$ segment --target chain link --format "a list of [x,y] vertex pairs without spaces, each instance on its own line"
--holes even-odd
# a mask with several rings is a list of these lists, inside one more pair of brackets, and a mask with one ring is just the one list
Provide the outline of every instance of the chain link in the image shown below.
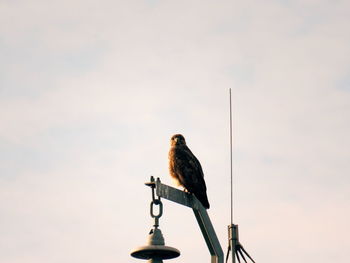
[[[155,185],[153,185],[151,186],[152,190],[152,200],[150,204],[150,213],[151,217],[155,219],[155,221],[154,226],[157,227],[159,226],[159,218],[162,216],[163,212],[163,205],[160,197],[156,198],[155,191]],[[159,209],[157,214],[155,214],[155,206],[159,206]],[[154,178],[152,176],[151,178],[151,182],[154,182]]]
[[[152,218],[160,218],[162,216],[163,212],[163,205],[161,201],[159,200],[155,200],[151,202],[150,207],[150,213]],[[155,214],[154,211],[154,207],[155,205],[159,205],[159,209],[158,214]]]

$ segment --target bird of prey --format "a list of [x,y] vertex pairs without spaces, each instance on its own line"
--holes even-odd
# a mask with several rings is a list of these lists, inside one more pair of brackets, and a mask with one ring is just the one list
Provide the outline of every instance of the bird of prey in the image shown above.
[[171,137],[171,147],[169,153],[169,171],[171,176],[175,181],[179,185],[183,186],[187,191],[195,195],[205,208],[207,209],[210,207],[207,196],[206,191],[206,186],[202,169],[200,162],[198,160],[188,147],[187,147],[185,139],[181,134],[176,134]]

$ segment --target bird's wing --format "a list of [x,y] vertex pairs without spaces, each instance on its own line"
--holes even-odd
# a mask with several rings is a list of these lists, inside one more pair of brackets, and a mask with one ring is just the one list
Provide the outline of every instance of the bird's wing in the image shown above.
[[186,145],[181,147],[176,147],[175,151],[174,158],[176,158],[174,168],[174,172],[178,175],[180,183],[189,191],[191,192],[206,191],[206,187],[204,179],[203,171],[200,163],[194,155]]

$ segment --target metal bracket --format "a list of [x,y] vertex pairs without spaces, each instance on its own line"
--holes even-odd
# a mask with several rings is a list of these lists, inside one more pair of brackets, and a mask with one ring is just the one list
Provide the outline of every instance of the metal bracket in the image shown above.
[[228,227],[229,244],[228,251],[226,259],[226,263],[228,262],[229,255],[231,250],[232,254],[232,263],[236,263],[236,257],[239,263],[241,263],[241,259],[243,259],[245,263],[247,263],[247,261],[245,255],[254,263],[256,263],[255,262],[242,245],[239,241],[238,229],[238,225],[232,224],[231,223]]
[[224,255],[221,246],[207,212],[206,210],[194,195],[169,186],[161,183],[159,177],[155,182],[153,177],[151,177],[151,182],[145,184],[153,188],[154,186],[156,189],[156,196],[164,198],[182,205],[192,208],[206,243],[211,255],[211,263],[224,263]]

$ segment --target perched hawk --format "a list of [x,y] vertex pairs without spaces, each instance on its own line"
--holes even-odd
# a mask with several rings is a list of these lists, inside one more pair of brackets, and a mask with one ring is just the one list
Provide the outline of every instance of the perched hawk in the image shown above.
[[202,169],[201,164],[187,146],[185,139],[181,134],[176,134],[171,137],[171,147],[169,153],[169,169],[171,177],[178,183],[176,184],[183,186],[188,192],[193,193],[206,209],[210,207],[207,196],[206,191],[206,186]]

